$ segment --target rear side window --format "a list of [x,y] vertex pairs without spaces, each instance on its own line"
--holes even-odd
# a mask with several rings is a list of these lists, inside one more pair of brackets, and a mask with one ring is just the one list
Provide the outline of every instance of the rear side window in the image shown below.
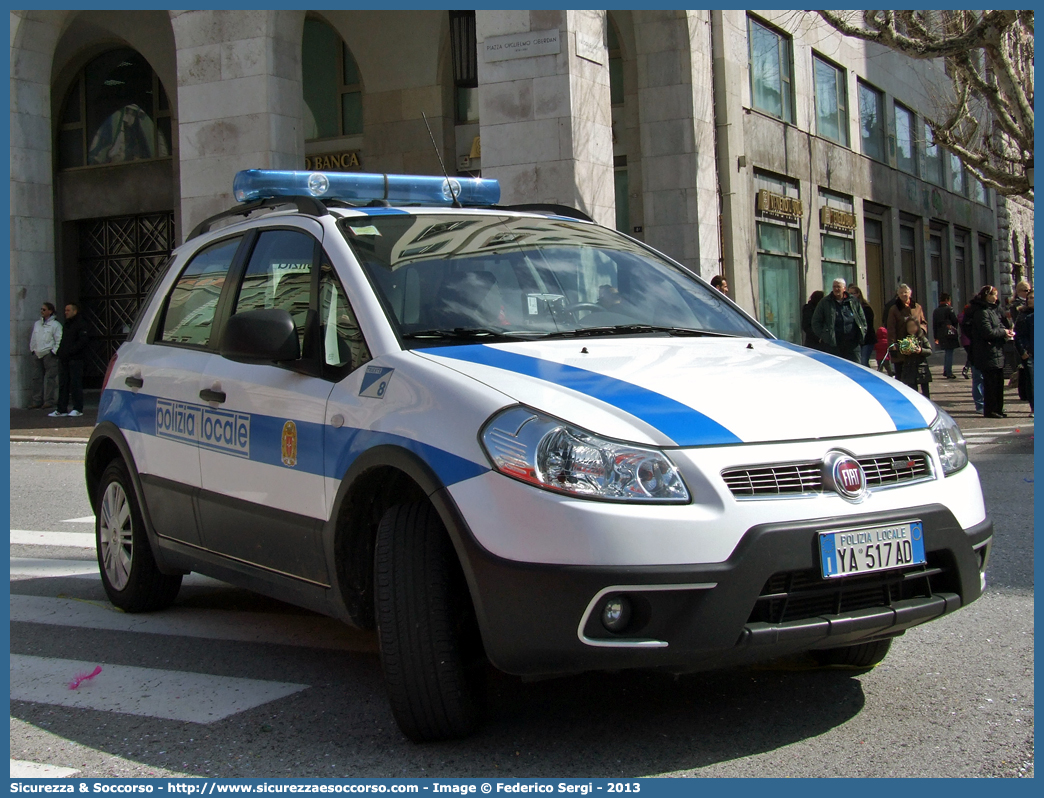
[[216,309],[228,272],[241,241],[241,236],[216,243],[200,251],[185,267],[167,301],[160,340],[167,343],[191,346],[206,347],[210,341]]

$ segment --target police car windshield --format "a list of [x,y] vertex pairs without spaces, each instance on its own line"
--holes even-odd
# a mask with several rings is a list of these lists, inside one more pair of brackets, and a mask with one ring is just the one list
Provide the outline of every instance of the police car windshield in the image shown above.
[[649,335],[698,334],[766,337],[760,328],[715,291],[650,250],[604,227],[563,218],[519,217],[486,212],[439,214],[386,213],[345,219],[339,225],[407,347],[473,343],[476,336],[454,334],[458,331],[479,331],[526,339],[577,335]]

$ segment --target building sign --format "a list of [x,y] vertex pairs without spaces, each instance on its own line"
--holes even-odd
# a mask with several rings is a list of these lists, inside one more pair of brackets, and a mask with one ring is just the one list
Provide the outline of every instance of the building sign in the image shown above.
[[765,189],[760,189],[757,194],[756,208],[759,212],[792,218],[800,218],[803,214],[803,205],[800,199],[775,194]]
[[551,30],[492,37],[487,38],[482,44],[485,62],[489,62],[554,54],[558,54],[561,48],[560,30]]
[[855,230],[856,226],[856,218],[854,214],[839,210],[834,208],[823,206],[820,210],[820,223],[822,227],[829,227],[839,229],[850,232]]
[[585,35],[579,31],[576,31],[576,55],[580,58],[584,59],[599,65],[604,65],[607,52],[605,45],[600,38],[593,38]]
[[352,150],[338,153],[320,154],[305,157],[305,171],[344,171],[361,168],[360,150]]

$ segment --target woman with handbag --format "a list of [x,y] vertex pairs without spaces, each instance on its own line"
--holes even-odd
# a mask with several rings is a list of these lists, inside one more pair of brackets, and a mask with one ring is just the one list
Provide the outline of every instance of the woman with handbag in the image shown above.
[[947,379],[956,379],[953,370],[954,351],[960,346],[960,337],[957,317],[952,307],[951,297],[947,292],[940,295],[940,304],[933,312],[932,324],[933,328],[933,335],[936,345],[944,351],[944,363],[943,376]]

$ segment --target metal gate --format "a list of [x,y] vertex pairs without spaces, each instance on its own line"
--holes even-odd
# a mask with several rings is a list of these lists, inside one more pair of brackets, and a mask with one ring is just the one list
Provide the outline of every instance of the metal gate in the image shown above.
[[173,211],[155,214],[118,217],[82,221],[78,223],[78,247],[80,306],[90,334],[90,343],[84,369],[84,382],[86,387],[99,387],[109,360],[125,339],[136,317],[142,300],[160,273],[174,245],[174,220]]

